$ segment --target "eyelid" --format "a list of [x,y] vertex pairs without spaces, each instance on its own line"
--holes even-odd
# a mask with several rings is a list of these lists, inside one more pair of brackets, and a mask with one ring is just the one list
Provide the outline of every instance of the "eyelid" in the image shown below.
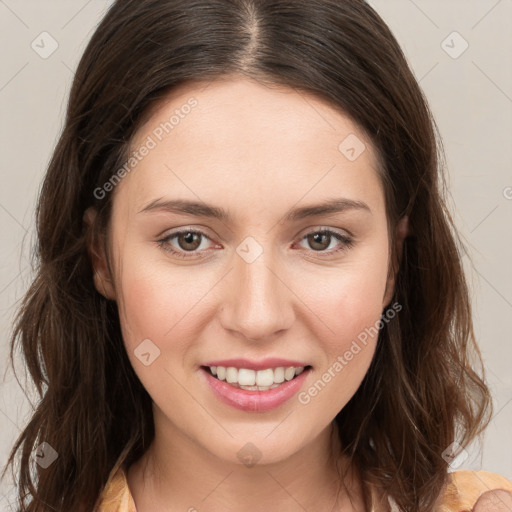
[[326,231],[332,232],[344,236],[348,238],[355,239],[355,235],[347,229],[336,228],[324,225],[314,225],[308,227],[298,233],[297,237],[301,238],[311,233]]

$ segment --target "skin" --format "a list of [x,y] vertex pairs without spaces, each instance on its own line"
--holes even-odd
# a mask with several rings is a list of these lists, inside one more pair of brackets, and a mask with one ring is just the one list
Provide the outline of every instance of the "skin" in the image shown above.
[[512,510],[512,492],[497,489],[492,491],[487,491],[480,497],[471,512],[506,512]]
[[[99,243],[91,248],[97,291],[118,303],[124,342],[133,368],[154,401],[155,440],[146,454],[128,470],[128,481],[138,512],[180,511],[269,511],[279,502],[279,510],[364,511],[365,504],[357,473],[352,467],[335,503],[339,483],[335,463],[343,470],[348,462],[340,456],[337,441],[331,442],[333,419],[355,393],[369,367],[377,340],[369,336],[366,346],[306,405],[295,397],[269,412],[245,412],[221,403],[211,392],[199,367],[209,360],[240,357],[258,360],[268,357],[292,358],[313,366],[302,389],[307,391],[348,349],[360,333],[377,323],[393,292],[394,274],[388,279],[389,241],[383,189],[377,172],[376,153],[360,129],[347,117],[316,97],[284,87],[267,86],[240,76],[221,81],[188,84],[175,90],[153,111],[131,145],[135,149],[192,96],[199,104],[115,187],[109,237],[112,275]],[[196,200],[225,208],[232,214],[234,222],[163,211],[140,212],[146,205],[159,198]],[[289,209],[322,202],[335,196],[365,202],[370,210],[357,209],[290,222],[280,222]],[[156,242],[179,228],[195,228],[205,233],[190,259],[177,258]],[[334,252],[344,244],[332,237],[319,244],[304,236],[325,227],[354,238],[353,246]],[[350,161],[337,148],[349,134],[355,134],[367,147],[355,161]],[[148,367],[141,363],[133,351],[147,338],[160,349],[160,354]],[[250,235],[264,252],[249,264],[235,250]],[[244,466],[236,454],[249,442],[256,446],[262,457],[253,467]],[[174,237],[166,245],[187,254],[184,238]],[[399,252],[406,232],[405,219],[395,242]],[[86,220],[90,223],[95,211],[87,211]]]

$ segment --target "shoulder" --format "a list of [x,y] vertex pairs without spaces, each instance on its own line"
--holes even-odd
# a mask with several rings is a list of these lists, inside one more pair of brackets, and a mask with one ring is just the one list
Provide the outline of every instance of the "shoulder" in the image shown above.
[[[450,474],[446,487],[438,506],[435,512],[510,512],[512,508],[512,483],[504,477],[498,474],[481,471],[462,470]],[[135,505],[128,486],[124,469],[120,467],[113,469],[104,488],[94,512],[136,512]]]
[[450,473],[447,485],[437,510],[439,512],[509,512],[512,508],[512,483],[501,475],[484,471],[478,471],[463,470]]
[[136,512],[135,505],[129,489],[124,468],[122,467],[115,467],[112,471],[97,503],[94,512]]

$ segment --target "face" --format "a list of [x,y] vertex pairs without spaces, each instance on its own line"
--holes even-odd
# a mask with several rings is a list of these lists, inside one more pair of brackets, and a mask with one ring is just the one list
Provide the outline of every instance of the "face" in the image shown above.
[[[114,275],[107,275],[105,261],[95,260],[97,289],[117,302],[126,350],[136,374],[153,399],[156,431],[180,433],[220,459],[239,463],[250,443],[255,446],[261,463],[280,461],[315,441],[354,394],[367,371],[375,350],[379,318],[391,299],[392,285],[387,279],[389,246],[384,194],[377,171],[376,153],[359,128],[347,117],[315,97],[283,87],[267,86],[242,78],[189,85],[177,89],[151,115],[132,143],[133,157],[115,187],[109,238]],[[235,382],[220,381],[224,370],[228,366],[227,379],[275,387],[268,390],[244,390]],[[310,207],[332,205],[331,210]]]

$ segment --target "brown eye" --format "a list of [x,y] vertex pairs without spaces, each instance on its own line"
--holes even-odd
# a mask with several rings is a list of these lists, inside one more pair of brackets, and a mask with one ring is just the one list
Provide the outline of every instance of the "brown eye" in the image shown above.
[[200,245],[202,235],[196,232],[190,231],[186,232],[182,232],[175,236],[178,242],[179,248],[188,251],[193,251],[197,249]]
[[208,243],[210,241],[209,237],[202,232],[190,229],[183,230],[172,233],[157,241],[160,247],[169,252],[174,256],[182,258],[202,257],[207,251]]
[[[309,249],[310,249],[317,253],[324,253],[327,255],[331,255],[340,251],[346,250],[353,246],[353,240],[348,236],[329,229],[323,229],[321,230],[313,231],[304,236],[302,240],[306,241]],[[336,242],[331,249],[329,249],[333,241]]]
[[328,248],[330,244],[331,236],[325,233],[318,233],[310,234],[306,237],[310,245],[314,250],[318,250],[322,251]]

